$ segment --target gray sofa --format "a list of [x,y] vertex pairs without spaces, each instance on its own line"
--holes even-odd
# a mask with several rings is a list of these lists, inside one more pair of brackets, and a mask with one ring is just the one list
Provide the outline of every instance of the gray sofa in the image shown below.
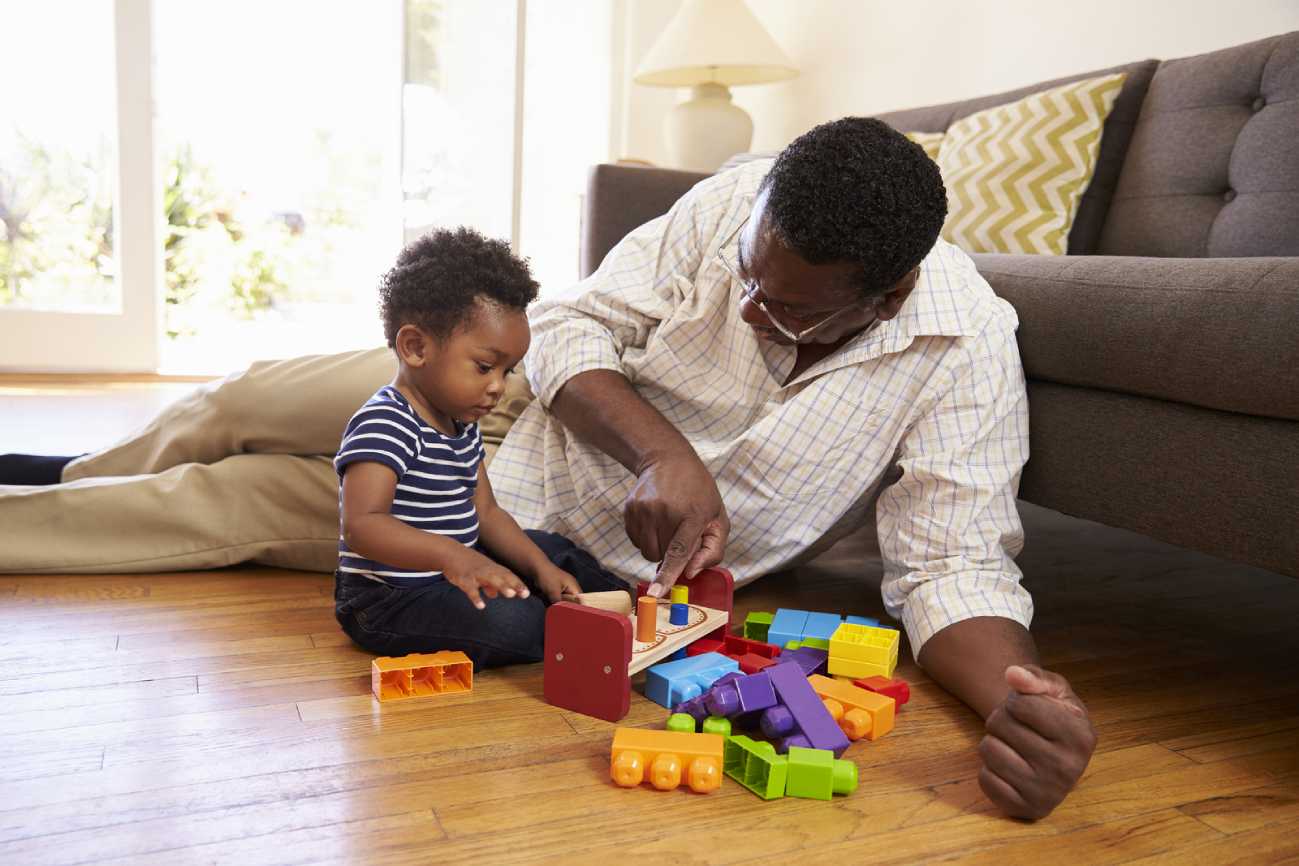
[[[1123,70],[1128,76],[1104,130],[1097,168],[1069,236],[1068,256],[976,255],[974,261],[996,292],[1016,306],[1021,322],[1019,339],[1030,399],[1032,455],[1022,480],[1020,496],[1031,503],[1216,555],[1299,577],[1299,37],[1296,32],[1208,54],[1168,61],[1146,60],[969,101],[888,113],[880,117],[902,131],[943,131],[955,119],[1060,83]],[[626,231],[662,213],[704,175],[643,167],[600,165],[591,174],[584,214],[581,268],[589,274]]]

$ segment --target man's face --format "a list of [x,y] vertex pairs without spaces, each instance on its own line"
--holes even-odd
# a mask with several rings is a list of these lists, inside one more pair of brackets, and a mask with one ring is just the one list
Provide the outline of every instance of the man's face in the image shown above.
[[[773,326],[773,318],[794,334],[806,332],[798,344],[838,344],[859,333],[878,319],[893,318],[914,285],[918,273],[915,269],[886,294],[865,300],[851,282],[856,268],[849,263],[811,264],[780,242],[766,220],[767,190],[763,190],[755,202],[751,215],[739,238],[738,274],[752,289],[740,304],[741,317],[761,339],[783,345],[792,345],[793,341]],[[756,301],[761,301],[767,309],[766,315]]]

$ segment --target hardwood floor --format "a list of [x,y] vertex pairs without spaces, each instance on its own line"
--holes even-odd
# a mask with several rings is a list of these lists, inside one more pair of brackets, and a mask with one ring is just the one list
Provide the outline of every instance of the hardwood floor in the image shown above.
[[[1100,734],[1100,747],[1080,787],[1051,817],[1034,825],[999,818],[984,801],[975,781],[981,724],[907,661],[900,668],[914,692],[890,736],[849,749],[862,774],[858,792],[830,803],[802,800],[761,801],[731,781],[711,795],[618,789],[607,778],[612,725],[551,707],[542,701],[539,665],[480,673],[472,693],[380,707],[369,698],[369,656],[349,644],[331,617],[332,577],[260,568],[162,575],[0,577],[0,864],[35,864],[539,863],[612,862],[662,863],[923,862],[1229,863],[1299,862],[1299,581],[1181,551],[1146,539],[1025,506],[1029,545],[1020,560],[1037,603],[1036,633],[1048,666],[1065,674],[1088,704]],[[878,592],[859,572],[863,552],[850,541],[810,568],[765,579],[737,594],[737,613],[783,606],[879,615]],[[667,713],[635,693],[626,725],[660,726]]]

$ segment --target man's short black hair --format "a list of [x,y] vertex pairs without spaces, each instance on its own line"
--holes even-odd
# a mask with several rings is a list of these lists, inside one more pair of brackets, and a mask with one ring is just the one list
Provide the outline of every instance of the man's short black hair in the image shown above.
[[762,186],[770,190],[766,208],[768,224],[785,246],[811,264],[854,263],[861,269],[853,284],[867,297],[883,294],[922,261],[937,239],[947,213],[946,192],[937,166],[919,146],[877,118],[850,117],[817,126],[795,140],[778,155]]
[[478,298],[521,312],[537,297],[538,285],[531,275],[528,262],[514,255],[506,242],[487,238],[473,229],[461,227],[432,231],[406,246],[399,255],[395,266],[384,275],[379,288],[381,316],[388,345],[393,346],[396,333],[404,324],[414,324],[438,339],[444,339],[470,320]]

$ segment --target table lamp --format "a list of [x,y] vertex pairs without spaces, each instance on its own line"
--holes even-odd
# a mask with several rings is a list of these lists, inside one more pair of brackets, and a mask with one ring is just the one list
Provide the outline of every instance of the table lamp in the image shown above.
[[796,77],[798,70],[741,0],[686,0],[636,70],[633,81],[647,86],[692,87],[691,99],[675,106],[665,118],[665,138],[674,167],[703,172],[715,171],[729,156],[749,150],[754,125],[746,112],[732,102],[729,86],[772,82]]

